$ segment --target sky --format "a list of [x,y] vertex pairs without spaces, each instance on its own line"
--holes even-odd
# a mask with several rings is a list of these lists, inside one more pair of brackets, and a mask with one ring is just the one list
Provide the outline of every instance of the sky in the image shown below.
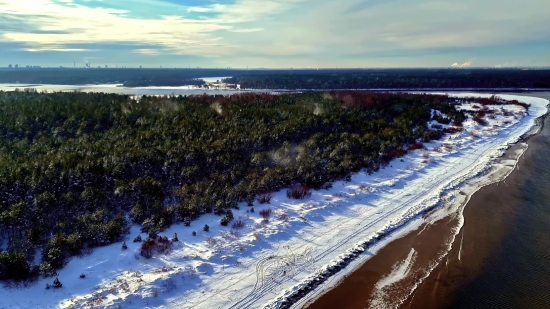
[[81,67],[87,62],[92,66],[161,67],[305,68],[386,67],[493,67],[550,66],[550,0],[248,0],[0,0],[0,68],[9,64],[71,67],[75,64]]

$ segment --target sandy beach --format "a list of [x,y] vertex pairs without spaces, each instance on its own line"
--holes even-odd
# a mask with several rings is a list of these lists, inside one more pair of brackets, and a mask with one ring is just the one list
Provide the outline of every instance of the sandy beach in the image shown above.
[[[417,230],[388,244],[330,291],[308,303],[307,308],[319,309],[328,308],[445,308],[452,307],[457,296],[458,290],[474,280],[486,264],[490,256],[502,249],[502,240],[517,213],[517,208],[522,205],[522,196],[513,188],[520,188],[526,177],[517,171],[530,162],[533,150],[528,147],[528,143],[520,142],[509,148],[499,162],[509,165],[513,162],[508,175],[500,173],[491,177],[493,182],[475,191],[464,206],[464,210],[423,226]],[[461,220],[465,221],[457,235],[454,231]],[[519,94],[549,98],[548,94]],[[452,240],[449,251],[446,244]]]

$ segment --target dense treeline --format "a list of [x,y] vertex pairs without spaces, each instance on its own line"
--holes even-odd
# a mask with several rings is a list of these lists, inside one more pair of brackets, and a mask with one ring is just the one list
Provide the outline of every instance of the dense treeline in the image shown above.
[[[443,132],[426,127],[434,108],[447,116],[434,115],[439,122],[461,124],[466,115],[454,109],[453,99],[439,95],[340,92],[275,95],[248,93],[230,96],[143,97],[138,100],[126,95],[91,93],[41,93],[27,92],[0,92],[0,243],[7,244],[7,250],[0,252],[0,279],[23,279],[34,274],[52,275],[66,263],[68,257],[84,253],[91,248],[120,241],[127,232],[131,220],[141,225],[152,237],[175,221],[189,222],[203,214],[212,212],[223,216],[226,224],[233,219],[230,210],[243,200],[252,206],[256,197],[297,183],[317,189],[362,169],[373,173],[393,158],[404,154],[410,144],[438,138]],[[38,249],[42,252],[39,268],[33,266],[34,252]]]
[[284,89],[288,90],[303,89],[320,89],[324,90],[337,89],[418,89],[437,88],[441,89],[460,88],[550,88],[550,70],[475,70],[450,69],[446,70],[376,71],[367,71],[351,73],[297,74],[286,74],[238,75],[225,80],[226,82],[240,84],[242,89]]
[[201,85],[199,78],[233,76],[229,83],[241,84],[242,88],[255,89],[355,89],[448,88],[550,88],[550,70],[490,69],[363,69],[273,70],[201,69],[66,69],[0,69],[0,83],[53,84],[63,84],[67,85],[121,83],[130,86],[168,86]]

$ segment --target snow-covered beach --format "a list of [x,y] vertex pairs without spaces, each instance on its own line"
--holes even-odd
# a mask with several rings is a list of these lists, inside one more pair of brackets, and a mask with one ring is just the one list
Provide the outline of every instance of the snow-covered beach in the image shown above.
[[[499,95],[504,99],[520,101],[531,104],[528,115],[518,106],[506,106],[508,117],[503,114],[487,120],[488,126],[479,126],[470,119],[464,123],[464,131],[445,136],[442,140],[425,144],[426,150],[421,149],[409,152],[404,158],[392,161],[390,166],[371,175],[362,172],[354,175],[350,182],[336,182],[331,189],[313,192],[311,199],[298,201],[288,199],[283,191],[275,193],[270,204],[254,205],[254,213],[244,204],[233,214],[247,225],[237,230],[220,226],[218,216],[206,215],[195,221],[188,228],[178,223],[160,234],[169,236],[178,233],[179,240],[170,254],[155,256],[148,261],[139,256],[139,243],[132,243],[132,239],[139,234],[139,227],[134,227],[127,240],[128,250],[121,251],[121,243],[95,249],[93,253],[82,258],[75,258],[58,274],[64,288],[57,290],[45,290],[44,286],[53,278],[43,279],[30,288],[0,290],[0,306],[20,308],[78,308],[82,307],[161,308],[259,308],[265,306],[272,308],[288,303],[290,297],[315,287],[312,281],[321,282],[313,291],[296,300],[294,307],[301,306],[353,270],[391,240],[407,233],[428,220],[434,220],[456,210],[472,192],[465,195],[458,194],[469,184],[471,192],[490,179],[484,174],[505,149],[533,128],[536,119],[547,112],[548,100],[507,95]],[[353,260],[339,272],[327,271],[352,256]],[[261,209],[271,209],[273,214],[266,223],[258,214]],[[452,94],[456,96],[490,96],[475,94]],[[497,166],[493,173],[506,174]],[[202,231],[205,224],[210,226],[210,232]],[[384,283],[389,284],[396,278],[388,278]],[[472,108],[472,104],[465,104],[462,108]],[[440,205],[427,215],[422,214]],[[400,270],[406,272],[406,262]],[[409,259],[415,259],[412,250]],[[87,276],[83,279],[79,278],[80,273]]]

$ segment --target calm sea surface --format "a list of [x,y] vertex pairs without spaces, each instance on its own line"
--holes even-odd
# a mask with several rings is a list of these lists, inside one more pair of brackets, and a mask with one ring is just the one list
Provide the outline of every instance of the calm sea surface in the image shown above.
[[[33,88],[40,92],[42,91],[55,92],[61,91],[65,92],[69,91],[94,92],[115,93],[119,94],[136,95],[200,95],[206,93],[212,95],[228,95],[238,93],[241,91],[231,90],[215,90],[193,89],[185,86],[181,87],[145,87],[135,88],[117,87],[114,85],[37,85],[15,84],[0,84],[0,91],[13,91],[18,88],[18,89],[22,90],[26,88]],[[257,91],[260,92],[267,92],[265,91]]]
[[[508,225],[498,248],[484,260],[483,266],[474,279],[464,285],[458,285],[450,308],[550,308],[550,118],[548,118],[542,131],[528,141],[529,147],[526,152],[519,168],[516,172],[519,185],[514,188],[506,188],[506,194],[513,195],[516,201],[512,208],[506,207],[506,215],[512,219]],[[550,99],[550,93],[524,93],[520,95],[530,95]],[[499,207],[492,207],[492,211],[499,212]]]

